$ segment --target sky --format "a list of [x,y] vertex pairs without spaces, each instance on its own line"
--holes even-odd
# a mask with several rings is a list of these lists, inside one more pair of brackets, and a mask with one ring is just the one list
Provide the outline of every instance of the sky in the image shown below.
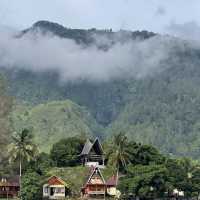
[[94,28],[92,27],[103,29],[111,28],[115,30],[125,29],[130,30],[147,30],[157,32],[157,33],[180,32],[186,29],[199,28],[200,20],[200,0],[0,0],[0,24],[6,26],[22,29],[29,27],[35,22],[39,20],[48,20],[60,23],[67,27],[74,28]]

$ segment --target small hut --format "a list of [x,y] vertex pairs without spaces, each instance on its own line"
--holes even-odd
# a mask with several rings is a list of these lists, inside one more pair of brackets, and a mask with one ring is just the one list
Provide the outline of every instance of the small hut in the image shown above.
[[98,138],[96,138],[93,143],[88,139],[85,144],[81,153],[82,154],[80,154],[83,165],[91,167],[104,167],[104,154],[102,146]]
[[66,183],[60,178],[56,176],[53,176],[49,178],[46,184],[43,185],[43,197],[45,197],[51,199],[63,199],[68,195],[69,191],[67,183]]

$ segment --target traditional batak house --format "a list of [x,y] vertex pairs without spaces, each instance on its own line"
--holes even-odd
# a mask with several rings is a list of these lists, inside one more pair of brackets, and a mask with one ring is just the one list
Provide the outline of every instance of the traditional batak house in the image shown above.
[[100,170],[98,167],[91,167],[91,169],[88,177],[83,187],[82,188],[81,193],[83,198],[94,198],[92,197],[99,198],[105,198],[106,192],[106,183]]
[[69,192],[67,182],[66,184],[63,180],[56,176],[52,176],[52,177],[48,179],[47,183],[43,185],[43,196],[44,198],[55,199],[63,199],[67,196],[68,192]]
[[83,165],[91,167],[91,166],[96,167],[104,168],[104,154],[102,146],[98,138],[96,138],[93,143],[89,140],[87,140],[81,153],[82,154],[80,154]]
[[0,198],[14,198],[18,197],[18,196],[20,189],[19,178],[17,175],[16,177],[6,178],[0,178]]

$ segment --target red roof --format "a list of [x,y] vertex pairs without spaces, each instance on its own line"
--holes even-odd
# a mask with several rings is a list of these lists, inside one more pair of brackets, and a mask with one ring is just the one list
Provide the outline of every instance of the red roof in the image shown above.
[[117,176],[114,176],[114,175],[108,179],[106,183],[107,186],[117,186],[117,182],[118,182]]
[[52,177],[48,179],[48,184],[51,185],[65,185],[64,181],[59,178],[55,176],[52,176]]

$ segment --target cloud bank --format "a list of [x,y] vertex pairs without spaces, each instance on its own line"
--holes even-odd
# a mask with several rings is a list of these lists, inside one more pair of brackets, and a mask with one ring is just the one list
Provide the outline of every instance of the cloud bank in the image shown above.
[[[173,48],[171,44],[173,44],[171,37],[157,36],[151,38],[147,40],[137,40],[124,43],[118,42],[109,49],[110,50],[105,51],[98,49],[96,45],[85,47],[79,45],[72,40],[68,39],[62,39],[53,35],[42,35],[41,33],[33,34],[27,34],[20,38],[12,37],[16,34],[13,31],[0,28],[0,64],[2,67],[13,68],[19,68],[30,70],[34,72],[43,72],[51,70],[59,73],[61,80],[67,81],[70,80],[76,80],[85,79],[93,81],[106,81],[111,79],[129,77],[139,78],[156,73],[167,67],[163,65],[164,61],[169,57],[170,53]],[[107,40],[101,38],[96,41],[107,43]]]
[[198,23],[194,21],[190,21],[182,24],[179,24],[172,22],[166,27],[167,31],[171,34],[181,38],[189,40],[193,40],[200,41],[200,27]]

